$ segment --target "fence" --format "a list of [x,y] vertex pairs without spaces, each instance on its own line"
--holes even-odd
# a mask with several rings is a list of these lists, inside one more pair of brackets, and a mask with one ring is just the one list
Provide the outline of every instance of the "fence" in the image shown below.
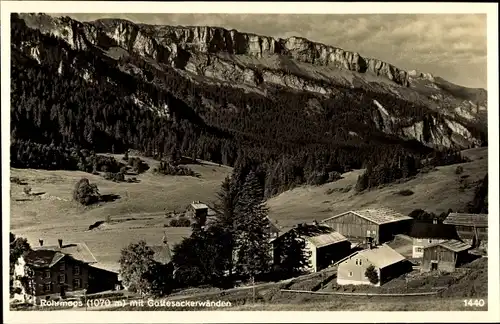
[[312,294],[323,295],[332,295],[353,296],[372,296],[391,297],[414,296],[419,296],[436,295],[440,293],[443,289],[436,291],[426,292],[404,293],[360,293],[338,292],[321,292],[315,291],[295,290],[281,289],[281,292],[300,293]]

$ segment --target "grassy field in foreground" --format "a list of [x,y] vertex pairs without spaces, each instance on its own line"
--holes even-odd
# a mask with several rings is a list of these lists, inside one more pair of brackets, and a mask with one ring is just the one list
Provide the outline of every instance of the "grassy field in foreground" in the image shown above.
[[235,311],[487,311],[487,304],[483,307],[472,307],[464,306],[463,299],[459,298],[450,299],[421,297],[417,298],[383,298],[361,299],[357,297],[350,297],[350,299],[344,298],[331,298],[331,300],[311,301],[304,303],[274,304],[251,304],[228,308],[226,310]]
[[[488,159],[487,148],[478,148],[464,151],[463,155],[468,157],[473,161],[466,163],[440,167],[435,170],[425,174],[421,174],[406,182],[393,184],[358,194],[353,191],[358,177],[364,170],[356,170],[342,175],[343,179],[320,186],[309,186],[299,187],[276,196],[268,201],[270,217],[275,220],[285,229],[299,222],[309,222],[315,220],[321,220],[349,210],[385,206],[406,214],[418,208],[431,212],[442,213],[450,208],[456,210],[465,206],[474,196],[474,182],[482,179],[488,171]],[[459,177],[468,174],[466,181],[470,184],[470,188],[460,191]],[[414,194],[407,196],[396,194],[403,190],[412,190]],[[465,171],[460,175],[456,175],[455,170],[460,164]]]
[[[10,225],[13,233],[26,237],[32,245],[38,245],[38,239],[44,239],[44,245],[57,244],[58,237],[69,242],[85,242],[100,263],[107,268],[118,269],[117,262],[121,248],[131,242],[143,239],[150,244],[160,244],[165,231],[170,244],[174,244],[190,234],[190,228],[163,228],[169,221],[165,216],[165,211],[183,210],[194,200],[212,202],[224,178],[231,173],[231,168],[210,163],[187,165],[202,176],[198,178],[182,176],[166,176],[153,174],[152,170],[159,162],[143,158],[150,166],[149,170],[137,176],[139,183],[116,183],[99,176],[77,171],[54,171],[11,168],[11,177],[19,177],[31,187],[35,196],[27,197],[23,192],[23,186],[11,183],[11,208]],[[82,177],[88,178],[91,183],[96,183],[101,194],[112,194],[119,195],[119,199],[96,206],[84,208],[72,201],[72,193],[75,183]],[[88,226],[98,221],[104,221],[108,215],[111,219],[111,223],[89,231]],[[117,159],[121,160],[121,156],[117,155]]]

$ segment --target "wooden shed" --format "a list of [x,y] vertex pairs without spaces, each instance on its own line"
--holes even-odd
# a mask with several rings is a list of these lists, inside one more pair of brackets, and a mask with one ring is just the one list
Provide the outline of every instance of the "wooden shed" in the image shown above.
[[488,240],[488,214],[480,214],[458,213],[450,213],[443,222],[443,224],[454,225],[460,238],[460,239],[471,244],[474,248],[475,247],[479,246],[481,242],[484,242]]
[[[347,257],[338,262],[337,280],[337,284],[342,285],[372,285],[379,286],[411,270],[411,266],[403,256],[387,245],[384,244],[378,247],[355,252]],[[374,267],[379,279],[377,283],[371,283],[365,273],[370,266]]]
[[435,222],[431,223],[422,221],[414,221],[411,228],[410,232],[408,236],[412,239],[412,258],[419,259],[423,257],[424,248],[428,246],[433,244],[443,242],[452,239],[459,239],[458,235],[454,226],[450,225],[442,224]]
[[453,272],[456,267],[464,263],[468,260],[468,251],[472,246],[458,240],[448,240],[448,241],[437,243],[426,247],[425,246],[421,266],[421,272],[439,271]]
[[327,226],[316,224],[300,224],[284,233],[273,241],[273,256],[275,265],[279,265],[281,257],[282,241],[293,231],[299,239],[305,241],[305,248],[309,253],[309,266],[306,270],[313,272],[321,270],[350,254],[351,250],[351,244],[344,236]]
[[185,214],[186,216],[187,217],[195,221],[202,226],[206,223],[209,211],[209,207],[205,204],[200,202],[201,201],[194,201],[189,205]]
[[397,212],[391,209],[385,208],[380,208],[376,209],[368,209],[346,212],[326,219],[321,222],[337,231],[348,238],[352,242],[365,242],[369,237],[376,245],[389,241],[393,239],[394,235],[399,234],[407,234],[410,230],[413,219],[410,217]]

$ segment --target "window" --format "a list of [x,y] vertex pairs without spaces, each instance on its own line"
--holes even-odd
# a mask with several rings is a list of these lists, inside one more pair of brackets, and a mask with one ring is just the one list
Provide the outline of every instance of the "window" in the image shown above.
[[362,260],[360,258],[359,260],[359,264],[361,267],[362,263]]
[[60,263],[60,271],[63,272],[65,271],[65,264],[64,263]]
[[76,265],[74,268],[74,274],[76,275],[80,275],[80,266]]
[[47,279],[51,278],[51,274],[50,270],[46,270],[45,273],[45,278]]
[[353,275],[353,273],[351,270],[348,275],[350,277],[354,276]]
[[432,243],[432,239],[428,239],[428,243]]
[[81,287],[81,283],[80,279],[74,279],[73,283],[73,287],[74,289],[79,288]]
[[356,265],[358,265],[358,259],[355,260]]
[[362,260],[360,259],[356,259],[356,265],[361,266],[362,264]]
[[423,252],[423,248],[421,247],[416,247],[415,251],[418,253],[422,253]]
[[65,283],[66,279],[65,275],[63,274],[62,273],[59,277],[59,282],[61,283]]
[[51,292],[51,287],[52,289],[51,284],[52,283],[49,283],[45,284],[45,292]]

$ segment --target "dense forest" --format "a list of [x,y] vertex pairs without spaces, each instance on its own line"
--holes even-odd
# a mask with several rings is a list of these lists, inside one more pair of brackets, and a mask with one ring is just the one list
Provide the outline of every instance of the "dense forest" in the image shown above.
[[[420,167],[419,160],[431,156],[444,156],[416,141],[407,141],[395,136],[388,135],[380,130],[380,114],[373,104],[374,100],[378,101],[392,114],[402,120],[397,129],[418,121],[424,121],[424,137],[429,137],[432,121],[441,117],[426,107],[391,96],[365,90],[337,87],[335,95],[327,97],[317,94],[296,92],[289,89],[263,84],[266,96],[223,85],[199,85],[184,77],[175,69],[167,65],[155,66],[133,53],[122,59],[114,60],[98,49],[90,46],[86,51],[73,50],[66,42],[27,27],[24,22],[13,14],[11,34],[12,48],[11,77],[11,166],[21,168],[61,169],[93,171],[99,163],[95,153],[122,153],[129,149],[135,149],[148,156],[160,159],[177,154],[237,167],[244,171],[242,177],[252,170],[258,174],[267,197],[301,184],[320,184],[335,179],[334,174],[356,168],[391,169],[394,175],[383,176],[382,183],[415,174]],[[304,108],[308,100],[315,100],[320,104],[314,112]],[[26,44],[39,44],[36,61]],[[132,65],[142,72],[136,75],[124,72],[125,67]],[[360,190],[373,186],[374,182],[367,181]]]

